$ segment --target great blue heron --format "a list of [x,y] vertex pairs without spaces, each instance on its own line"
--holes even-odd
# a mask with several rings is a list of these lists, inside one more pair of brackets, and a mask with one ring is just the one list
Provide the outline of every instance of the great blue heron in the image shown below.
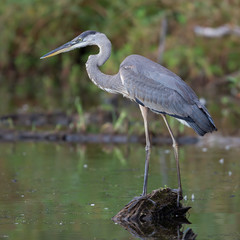
[[178,146],[173,134],[167,121],[166,115],[174,117],[184,124],[194,129],[196,133],[202,136],[207,133],[217,130],[211,117],[204,105],[200,101],[192,89],[178,76],[164,67],[140,55],[130,55],[122,62],[118,73],[114,75],[109,75],[102,73],[99,69],[108,59],[111,54],[111,43],[104,33],[93,31],[85,31],[72,40],[41,57],[41,59],[49,57],[78,48],[85,47],[91,45],[97,45],[100,50],[98,54],[89,56],[86,66],[87,72],[93,83],[103,90],[115,94],[119,93],[137,103],[140,108],[144,123],[146,142],[146,153],[144,179],[143,190],[141,197],[145,197],[147,193],[147,187],[148,173],[150,154],[150,143],[147,117],[149,109],[154,112],[162,116],[172,139],[175,158],[176,159],[178,179],[178,187],[177,191],[178,195],[177,201],[179,205],[179,199],[182,194],[182,189],[179,164],[178,150]]

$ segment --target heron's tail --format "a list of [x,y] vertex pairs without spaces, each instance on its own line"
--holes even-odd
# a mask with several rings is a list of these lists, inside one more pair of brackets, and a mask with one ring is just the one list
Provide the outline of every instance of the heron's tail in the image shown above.
[[187,121],[188,124],[193,128],[195,132],[201,136],[202,136],[209,132],[217,131],[217,129],[209,113],[205,107],[203,106],[199,107],[196,105],[195,105],[193,113],[193,116],[191,116],[191,120],[193,121]]

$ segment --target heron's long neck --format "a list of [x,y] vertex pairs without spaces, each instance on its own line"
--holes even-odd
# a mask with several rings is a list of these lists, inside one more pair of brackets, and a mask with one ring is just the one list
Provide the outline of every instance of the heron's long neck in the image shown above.
[[104,42],[104,43],[99,44],[98,46],[100,50],[98,54],[94,55],[90,55],[86,64],[87,74],[88,72],[89,77],[93,82],[95,84],[102,89],[107,91],[109,92],[118,93],[117,89],[121,86],[118,85],[121,84],[121,81],[118,81],[118,74],[114,75],[109,75],[105,74],[100,71],[99,66],[101,66],[107,61],[111,54],[111,42],[106,38]]

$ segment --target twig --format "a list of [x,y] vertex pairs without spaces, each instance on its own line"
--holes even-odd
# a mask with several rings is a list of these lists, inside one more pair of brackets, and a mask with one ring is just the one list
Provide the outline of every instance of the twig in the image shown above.
[[194,31],[196,35],[198,35],[211,38],[220,38],[226,35],[235,35],[240,36],[240,27],[238,26],[222,25],[224,26],[222,26],[215,28],[207,27],[195,26]]

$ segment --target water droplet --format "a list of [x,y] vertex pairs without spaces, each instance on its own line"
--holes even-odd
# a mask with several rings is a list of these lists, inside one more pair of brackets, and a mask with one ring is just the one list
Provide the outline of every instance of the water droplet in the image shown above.
[[170,150],[165,150],[164,152],[165,154],[169,154],[170,152]]
[[224,158],[221,158],[219,161],[220,164],[223,164],[224,162]]
[[207,152],[208,149],[206,148],[202,148],[202,152]]
[[230,148],[229,144],[228,146],[227,144],[225,147],[225,150],[229,150]]
[[194,201],[195,197],[193,193],[191,196],[191,200]]
[[89,166],[86,164],[84,164],[83,167],[86,168]]

